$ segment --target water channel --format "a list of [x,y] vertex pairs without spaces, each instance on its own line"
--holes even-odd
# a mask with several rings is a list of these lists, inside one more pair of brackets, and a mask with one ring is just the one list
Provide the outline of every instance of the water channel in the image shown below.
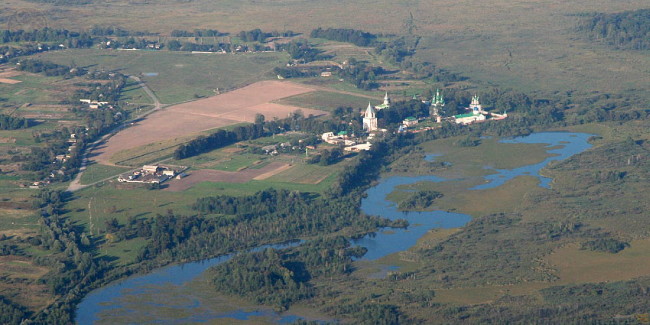
[[[208,268],[231,259],[232,254],[221,257],[162,268],[147,274],[135,276],[113,283],[92,292],[84,298],[78,307],[76,321],[80,324],[95,324],[105,315],[110,316],[120,314],[121,319],[142,320],[149,319],[154,323],[177,324],[206,321],[222,318],[230,318],[246,320],[250,317],[264,317],[276,323],[289,323],[301,318],[301,316],[288,313],[279,314],[266,307],[261,307],[254,310],[237,310],[229,312],[217,311],[187,290],[181,290],[185,285],[200,277]],[[393,229],[376,233],[354,241],[356,245],[367,247],[368,251],[362,260],[374,260],[410,248],[429,230],[435,228],[452,228],[461,227],[472,219],[469,215],[443,211],[406,212],[397,211],[397,205],[385,198],[399,186],[425,181],[436,182],[450,182],[454,180],[431,175],[410,177],[406,176],[396,176],[383,178],[374,186],[367,191],[367,197],[362,200],[361,209],[367,214],[376,215],[393,220],[402,218],[410,222],[408,229]],[[544,132],[499,141],[505,143],[540,143],[547,144],[547,152],[553,155],[539,163],[509,170],[493,169],[493,173],[485,177],[486,183],[476,186],[472,190],[494,188],[517,176],[528,175],[539,178],[541,187],[549,188],[552,180],[539,174],[540,170],[551,162],[566,159],[591,147],[587,140],[592,134],[560,132]],[[278,245],[265,245],[254,250],[262,250],[268,247],[285,248],[297,246],[299,242]],[[445,158],[435,153],[426,156],[427,161]],[[166,309],[167,313],[152,313],[151,310]]]

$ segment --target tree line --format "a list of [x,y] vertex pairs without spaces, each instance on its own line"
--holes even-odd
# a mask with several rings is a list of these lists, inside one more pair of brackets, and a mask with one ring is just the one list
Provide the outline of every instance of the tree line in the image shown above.
[[309,37],[316,38],[320,38],[337,41],[351,43],[355,45],[364,47],[371,46],[376,42],[377,36],[373,34],[359,30],[352,29],[332,28],[323,29],[319,27],[319,28],[312,30]]
[[578,29],[584,33],[592,40],[605,42],[607,44],[620,49],[645,50],[650,49],[650,17],[650,9],[641,9],[639,10],[628,11],[617,13],[599,13],[590,18],[584,20],[579,24]]
[[398,208],[401,211],[406,211],[421,210],[429,208],[433,204],[436,199],[440,198],[444,195],[437,191],[428,190],[424,190],[413,193],[399,203]]
[[21,60],[17,66],[19,71],[26,71],[34,73],[42,73],[48,76],[62,76],[70,78],[70,77],[86,75],[87,71],[81,68],[73,68],[68,66],[57,64],[52,62],[35,59],[30,59],[28,60]]
[[261,252],[254,252],[237,255],[229,261],[211,268],[214,274],[212,282],[217,291],[237,295],[251,299],[257,303],[262,304],[273,305],[280,310],[285,310],[295,302],[313,297],[317,290],[310,282],[314,278],[347,274],[351,272],[353,258],[358,258],[365,254],[366,249],[359,247],[351,247],[349,240],[341,236],[330,238],[317,238],[295,248],[280,250],[269,248]]
[[299,109],[289,117],[284,119],[265,121],[263,115],[259,114],[256,118],[256,123],[236,127],[231,130],[219,130],[214,133],[207,136],[200,136],[186,143],[179,146],[174,152],[174,159],[178,160],[187,158],[230,145],[243,140],[250,140],[269,135],[276,134],[288,131],[299,131],[317,134],[333,131],[348,131],[349,124],[342,124],[330,119],[319,119],[312,116],[305,117]]
[[76,32],[63,29],[46,28],[40,29],[36,29],[27,31],[23,30],[3,30],[0,34],[0,43],[36,42],[63,42],[72,38],[76,38],[86,40],[91,36],[84,32]]
[[213,29],[194,29],[193,31],[179,30],[173,30],[170,35],[173,37],[216,37],[228,35],[227,33],[223,33]]
[[240,141],[259,138],[265,134],[263,128],[262,124],[257,123],[248,125],[240,126],[235,127],[233,130],[219,130],[207,136],[201,136],[186,143],[179,146],[174,152],[174,159],[178,160],[194,156],[209,151],[227,146]]
[[5,114],[0,114],[0,130],[10,130],[23,129],[29,127],[30,123],[29,119],[21,117],[17,117]]

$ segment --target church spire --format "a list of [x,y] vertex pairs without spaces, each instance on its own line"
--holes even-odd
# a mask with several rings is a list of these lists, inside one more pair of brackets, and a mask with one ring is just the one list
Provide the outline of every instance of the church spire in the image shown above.
[[370,102],[365,112],[364,117],[367,118],[374,118],[376,117],[376,113]]
[[371,103],[369,101],[369,104],[364,114],[363,123],[363,129],[366,131],[372,131],[377,130],[377,122],[376,113]]

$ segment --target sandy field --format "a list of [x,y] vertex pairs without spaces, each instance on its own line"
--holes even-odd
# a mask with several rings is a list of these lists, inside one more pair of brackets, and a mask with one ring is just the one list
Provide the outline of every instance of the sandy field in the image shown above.
[[279,99],[313,91],[314,89],[289,82],[273,81],[261,81],[231,92],[195,101],[172,106],[149,115],[143,120],[119,132],[96,150],[96,161],[105,164],[110,164],[109,160],[112,155],[123,150],[137,147],[156,142],[178,138],[198,133],[202,131],[244,122],[253,122],[257,113],[263,114],[268,121],[275,117],[283,118],[298,109],[302,110],[305,116],[328,114],[322,111],[272,103],[271,102]]
[[0,83],[10,84],[14,84],[21,83],[22,81],[10,79],[4,78],[0,78]]
[[18,80],[10,79],[9,78],[21,75],[22,73],[18,71],[11,69],[9,70],[0,70],[0,83],[11,84],[16,84],[21,82],[23,82]]
[[216,182],[239,183],[247,182],[254,179],[258,180],[267,178],[275,174],[292,167],[291,165],[280,162],[273,162],[259,169],[245,169],[241,171],[234,172],[206,169],[191,171],[189,175],[179,180],[174,179],[168,182],[168,186],[163,190],[168,191],[176,192],[185,190],[200,182]]

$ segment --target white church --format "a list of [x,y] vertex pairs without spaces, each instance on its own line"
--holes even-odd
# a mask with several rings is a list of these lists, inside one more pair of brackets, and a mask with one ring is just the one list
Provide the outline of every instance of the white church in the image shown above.
[[377,130],[378,128],[376,113],[376,111],[373,107],[371,103],[369,102],[367,109],[365,111],[363,119],[363,130],[368,132]]

